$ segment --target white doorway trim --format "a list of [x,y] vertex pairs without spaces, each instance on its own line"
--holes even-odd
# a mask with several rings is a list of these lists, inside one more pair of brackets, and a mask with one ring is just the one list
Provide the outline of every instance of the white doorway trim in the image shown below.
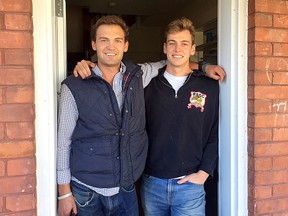
[[219,216],[244,216],[248,215],[248,169],[247,162],[248,158],[247,147],[247,105],[248,101],[247,94],[247,54],[248,38],[247,29],[248,23],[247,19],[248,15],[248,0],[218,0],[218,7],[218,64],[224,67],[227,74],[227,76],[224,84],[221,84],[220,95],[220,143],[219,154],[220,158],[219,163]]
[[65,10],[65,0],[59,0],[57,4],[62,4],[61,8],[64,15],[63,17],[57,17],[55,11],[55,1],[47,0],[32,0],[33,7],[34,45],[34,71],[35,93],[35,111],[36,115],[35,124],[36,154],[37,168],[36,167],[37,190],[37,215],[46,216],[56,215],[57,207],[56,160],[57,120],[57,90],[59,90],[60,82],[64,79],[66,72],[66,39]]

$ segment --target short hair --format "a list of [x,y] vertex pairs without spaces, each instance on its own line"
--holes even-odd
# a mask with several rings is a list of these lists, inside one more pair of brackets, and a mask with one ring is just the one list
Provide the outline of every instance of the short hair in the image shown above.
[[104,16],[98,19],[96,23],[91,27],[90,35],[91,37],[91,41],[95,41],[96,39],[96,35],[98,28],[102,25],[117,25],[121,27],[124,32],[124,37],[125,41],[128,41],[129,33],[129,28],[125,22],[120,16],[112,15],[106,15],[108,16]]
[[190,32],[192,41],[192,44],[194,44],[195,40],[195,29],[193,24],[191,20],[187,19],[189,18],[182,17],[182,18],[177,19],[170,22],[167,27],[165,33],[165,42],[166,42],[168,34],[180,32],[184,30],[188,30]]

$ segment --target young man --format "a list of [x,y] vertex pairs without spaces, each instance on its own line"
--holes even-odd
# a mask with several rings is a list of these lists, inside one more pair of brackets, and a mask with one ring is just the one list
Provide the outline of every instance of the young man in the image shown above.
[[[134,183],[142,174],[145,164],[147,154],[148,140],[145,128],[145,111],[143,83],[142,76],[143,72],[139,66],[127,61],[122,61],[123,55],[128,49],[128,27],[122,19],[116,16],[106,16],[99,19],[91,29],[92,47],[97,53],[98,61],[93,69],[93,73],[85,80],[71,76],[63,81],[61,91],[58,122],[57,165],[58,201],[58,212],[60,216],[66,216],[72,213],[81,216],[103,215],[132,216],[138,215],[138,203]],[[151,65],[147,64],[141,68],[149,68],[150,72],[155,76],[159,71],[150,71]],[[146,79],[150,81],[152,77],[146,76]]]
[[198,76],[191,72],[189,65],[189,57],[195,53],[195,46],[194,41],[195,33],[193,25],[191,21],[185,18],[181,18],[173,21],[168,25],[166,32],[166,39],[164,45],[164,52],[167,56],[167,66],[159,70],[159,75],[151,81],[145,90],[146,120],[146,127],[149,143],[148,155],[142,181],[141,195],[145,216],[177,216],[182,215],[205,216],[205,197],[204,184],[209,175],[212,176],[215,168],[218,155],[218,139],[219,85],[217,81],[208,78],[204,76]]

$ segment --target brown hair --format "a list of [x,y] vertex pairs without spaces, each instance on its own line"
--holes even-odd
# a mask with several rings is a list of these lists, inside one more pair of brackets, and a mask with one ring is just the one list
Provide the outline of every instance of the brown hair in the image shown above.
[[96,39],[96,34],[99,27],[99,26],[104,25],[117,25],[121,27],[124,32],[125,41],[128,41],[129,32],[129,28],[125,22],[121,17],[114,15],[106,15],[108,16],[104,16],[97,20],[97,21],[91,28],[90,37],[91,35],[91,41],[95,41]]
[[167,35],[172,33],[176,33],[184,30],[188,30],[190,32],[192,40],[192,44],[194,44],[195,34],[195,29],[193,25],[192,21],[184,17],[182,17],[182,18],[174,20],[168,24],[168,25],[165,32],[165,42],[167,39]]

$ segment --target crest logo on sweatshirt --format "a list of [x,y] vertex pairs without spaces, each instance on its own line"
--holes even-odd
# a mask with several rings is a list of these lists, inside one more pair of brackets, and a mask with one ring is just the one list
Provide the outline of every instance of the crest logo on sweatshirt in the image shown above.
[[197,92],[191,91],[191,95],[189,101],[187,108],[190,109],[193,107],[191,106],[195,106],[196,108],[200,108],[201,113],[202,112],[204,111],[204,107],[206,102],[206,99],[207,95],[200,92]]

